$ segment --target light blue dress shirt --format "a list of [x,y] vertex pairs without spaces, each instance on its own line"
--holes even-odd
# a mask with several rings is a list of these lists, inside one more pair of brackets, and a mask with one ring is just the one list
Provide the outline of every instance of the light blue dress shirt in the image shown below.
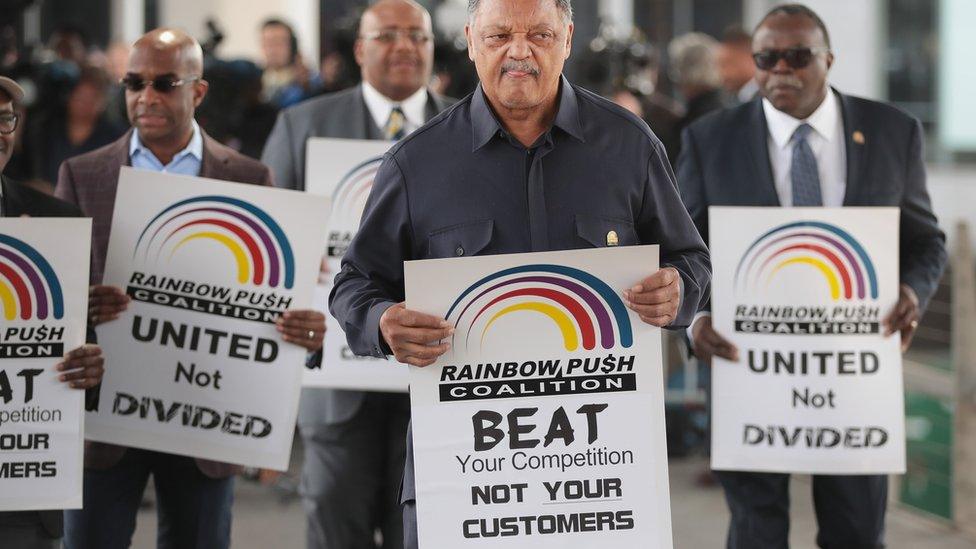
[[203,139],[201,131],[197,123],[193,120],[193,134],[186,148],[177,153],[169,163],[165,165],[146,147],[141,142],[137,129],[133,130],[130,142],[129,151],[132,167],[152,171],[194,176],[199,176],[202,164],[203,144]]

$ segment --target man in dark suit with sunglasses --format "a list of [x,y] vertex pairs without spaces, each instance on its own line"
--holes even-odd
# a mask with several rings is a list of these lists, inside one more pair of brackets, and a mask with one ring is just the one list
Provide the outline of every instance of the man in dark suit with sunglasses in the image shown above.
[[[946,262],[944,236],[933,213],[926,187],[922,149],[923,135],[918,120],[885,104],[842,94],[827,85],[827,76],[834,59],[825,25],[813,11],[799,4],[777,6],[766,15],[754,33],[753,48],[761,97],[743,105],[711,115],[690,126],[684,134],[677,176],[682,198],[701,234],[707,238],[709,205],[768,206],[895,206],[900,208],[900,290],[898,303],[885,319],[887,336],[900,331],[904,350],[909,346],[921,313],[934,292]],[[819,527],[816,543],[823,548],[883,548],[887,477],[881,475],[813,476],[813,496]],[[732,513],[727,542],[729,549],[788,548],[789,514],[789,474],[722,471],[717,473]],[[737,348],[714,329],[707,312],[700,312],[689,331],[696,357],[710,363],[712,355],[738,361]]]

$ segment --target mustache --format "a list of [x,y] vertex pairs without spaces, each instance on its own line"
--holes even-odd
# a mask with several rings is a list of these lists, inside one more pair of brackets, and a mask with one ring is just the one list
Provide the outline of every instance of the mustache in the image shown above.
[[514,72],[524,72],[535,76],[539,74],[539,69],[527,61],[508,61],[503,64],[501,68],[501,73]]
[[778,75],[776,76],[771,76],[767,82],[767,87],[788,87],[800,89],[804,86],[801,80],[795,76],[791,75]]

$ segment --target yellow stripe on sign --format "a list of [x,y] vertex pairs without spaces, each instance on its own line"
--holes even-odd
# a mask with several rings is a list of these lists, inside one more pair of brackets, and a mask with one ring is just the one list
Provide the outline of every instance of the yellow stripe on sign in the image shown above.
[[830,289],[832,299],[837,300],[840,298],[840,284],[836,274],[824,261],[810,257],[795,257],[779,263],[770,274],[767,278],[767,285],[774,275],[782,268],[792,264],[807,264],[815,267],[827,278]]
[[14,297],[14,294],[10,288],[4,282],[0,281],[0,302],[3,306],[5,319],[9,321],[16,320],[17,303]]
[[561,331],[564,342],[565,349],[568,351],[573,351],[577,349],[579,344],[577,334],[574,326],[568,315],[560,309],[552,305],[536,302],[524,302],[507,307],[494,315],[488,322],[483,331],[481,339],[482,344],[488,330],[495,321],[501,317],[512,312],[521,311],[532,311],[541,313],[550,317],[557,325]]
[[178,248],[188,241],[205,238],[214,240],[226,246],[233,254],[236,260],[238,269],[238,282],[242,284],[247,283],[249,279],[250,265],[246,254],[244,250],[236,241],[225,235],[213,232],[200,232],[188,236],[184,238],[174,247],[170,257],[174,255]]

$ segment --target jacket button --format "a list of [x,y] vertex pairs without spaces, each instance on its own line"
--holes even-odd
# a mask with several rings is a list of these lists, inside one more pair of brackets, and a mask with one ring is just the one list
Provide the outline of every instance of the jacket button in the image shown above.
[[459,257],[464,255],[464,251],[463,247],[459,245],[456,249],[455,252],[456,256],[460,256]]

